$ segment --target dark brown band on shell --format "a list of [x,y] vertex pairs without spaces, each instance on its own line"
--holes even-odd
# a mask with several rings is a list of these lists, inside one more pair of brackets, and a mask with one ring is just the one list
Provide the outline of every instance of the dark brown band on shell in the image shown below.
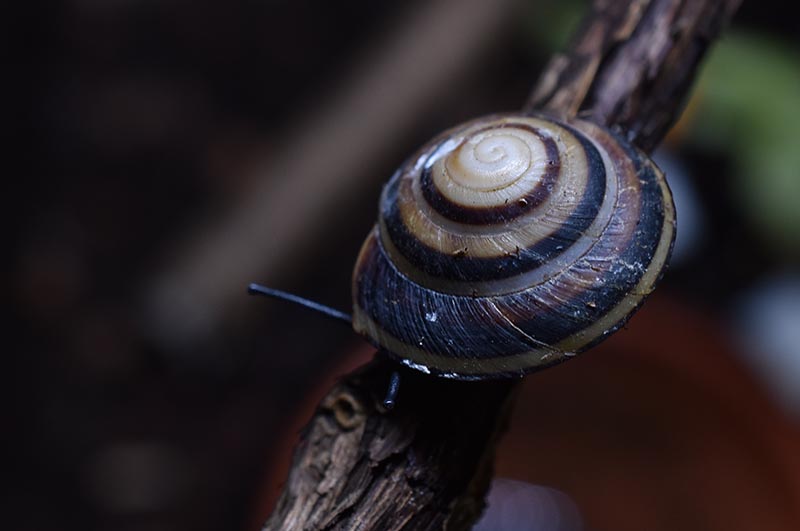
[[540,139],[546,150],[547,159],[545,171],[539,183],[526,194],[515,201],[508,202],[502,205],[488,208],[473,207],[455,202],[448,198],[437,188],[432,179],[432,168],[426,164],[423,168],[420,180],[422,193],[429,205],[444,217],[459,223],[481,225],[500,224],[517,218],[529,212],[541,204],[551,193],[559,175],[561,164],[558,147],[553,139],[545,136],[539,131],[526,124],[510,123],[505,127],[514,127],[529,131]]
[[[596,148],[584,138],[579,137],[589,169],[587,186],[572,213],[566,220],[556,220],[560,223],[548,236],[526,246],[516,246],[513,252],[490,257],[475,257],[470,255],[468,247],[464,249],[462,254],[444,253],[424,244],[403,221],[399,209],[398,188],[403,185],[410,186],[408,179],[404,181],[401,174],[388,184],[382,202],[382,226],[386,237],[413,269],[438,279],[425,284],[430,288],[471,293],[472,288],[453,286],[454,282],[476,283],[513,277],[546,264],[562,253],[581,237],[595,219],[606,192],[606,173],[602,158]],[[498,207],[497,211],[504,214],[495,219],[494,225],[505,226],[516,219],[510,215],[515,209]],[[406,274],[420,281],[421,276],[411,269],[400,267]],[[509,290],[515,289],[515,285],[511,284]]]

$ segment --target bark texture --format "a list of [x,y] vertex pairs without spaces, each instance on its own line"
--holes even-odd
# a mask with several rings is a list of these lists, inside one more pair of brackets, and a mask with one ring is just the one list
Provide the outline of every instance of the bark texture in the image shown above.
[[637,147],[649,152],[655,148],[679,116],[700,62],[709,46],[736,10],[742,0],[633,0],[629,2],[614,0],[595,0],[590,14],[585,19],[568,50],[553,57],[541,76],[523,110],[529,112],[539,109],[567,116],[577,115],[603,125],[622,128]]
[[398,369],[395,363],[378,356],[371,364],[348,376],[325,397],[304,433],[295,454],[289,479],[281,498],[265,529],[410,529],[468,529],[483,510],[483,496],[489,486],[494,445],[508,415],[512,385],[502,381],[471,383],[442,380],[409,370],[402,370],[400,396],[395,408],[388,412],[382,404],[392,370]]
[[[395,363],[379,355],[373,362],[345,377],[323,400],[304,432],[294,456],[291,471],[278,505],[265,525],[264,530],[399,530],[470,529],[484,508],[484,496],[490,484],[495,445],[509,416],[516,382],[453,382],[402,369],[400,396],[396,408],[387,412],[381,405]],[[523,109],[528,112],[540,109],[563,116],[580,115],[598,123],[623,129],[640,148],[651,152],[677,118],[700,61],[708,47],[735,10],[741,0],[643,0],[625,1],[596,0],[568,51],[553,57]]]

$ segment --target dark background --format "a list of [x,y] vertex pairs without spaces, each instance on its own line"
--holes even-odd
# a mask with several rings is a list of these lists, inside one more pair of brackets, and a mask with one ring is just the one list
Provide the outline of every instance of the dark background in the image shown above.
[[[216,530],[256,528],[274,498],[291,440],[325,381],[370,353],[348,328],[299,309],[244,295],[248,281],[261,281],[346,310],[349,306],[350,272],[362,239],[374,221],[380,187],[405,156],[442,129],[480,114],[519,108],[551,52],[564,44],[584,6],[579,2],[497,2],[497,15],[487,15],[473,2],[402,2],[73,0],[45,6],[21,2],[9,22],[15,36],[11,62],[25,102],[20,151],[9,155],[23,166],[7,173],[6,209],[12,229],[4,291],[11,302],[7,321],[11,417],[6,429],[4,521],[12,529]],[[754,317],[780,313],[768,323],[798,322],[798,220],[768,201],[796,192],[800,171],[772,169],[755,155],[744,165],[742,144],[769,131],[800,133],[795,117],[800,26],[776,1],[746,2],[729,33],[733,59],[700,84],[685,121],[668,140],[658,159],[676,186],[681,247],[659,291],[650,322],[654,335],[635,336],[636,317],[622,334],[645,344],[660,335],[679,336],[689,314],[737,375],[722,385],[741,390],[741,401],[761,404],[758,414],[776,421],[734,430],[757,437],[776,429],[786,443],[780,449],[758,441],[746,454],[772,461],[779,476],[766,491],[786,512],[790,530],[800,494],[800,475],[780,458],[800,451],[800,404],[790,379],[800,375],[800,353],[788,327],[765,332],[783,339],[782,366],[760,364],[770,350]],[[598,514],[612,502],[585,499],[567,453],[552,476],[519,478],[551,483],[573,497],[593,529],[607,528]],[[665,370],[607,377],[665,383],[660,398],[681,419],[681,388],[670,385]],[[714,489],[700,489],[701,505],[725,511],[733,499]],[[609,470],[625,467],[625,452],[612,459],[592,445],[568,451],[602,456]],[[710,349],[702,339],[675,347],[675,358],[701,356]],[[755,212],[747,207],[755,187],[778,187]],[[568,431],[574,437],[619,427],[586,427],[576,418]],[[643,481],[675,488],[641,462]],[[573,380],[559,367],[538,389]],[[757,124],[748,109],[784,120]],[[737,79],[750,80],[754,93],[735,93]],[[713,380],[727,378],[712,362],[703,374]],[[713,529],[700,516],[682,529]],[[795,154],[777,149],[771,160],[797,160]],[[643,516],[664,524],[670,520],[655,510]],[[641,435],[648,420],[626,427]],[[695,362],[669,371],[698,371]],[[714,141],[715,127],[732,136]],[[439,21],[428,29],[422,15]],[[760,528],[739,518],[742,529]]]

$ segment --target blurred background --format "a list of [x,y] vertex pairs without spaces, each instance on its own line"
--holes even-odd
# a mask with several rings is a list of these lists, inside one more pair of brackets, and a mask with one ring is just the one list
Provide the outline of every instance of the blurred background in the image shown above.
[[[380,187],[405,157],[435,134],[465,119],[520,108],[550,53],[564,47],[586,7],[585,2],[547,0],[301,1],[70,0],[44,8],[31,2],[15,6],[24,35],[11,53],[32,103],[26,112],[22,175],[7,175],[11,249],[4,289],[9,304],[10,418],[5,434],[3,515],[8,529],[253,530],[266,518],[285,478],[291,447],[319,397],[339,374],[371,357],[372,351],[346,327],[301,309],[245,295],[247,282],[260,281],[342,309],[350,307],[350,273],[359,247],[375,218]],[[660,288],[627,327],[590,354],[527,378],[514,420],[497,459],[498,476],[554,488],[546,513],[577,512],[585,529],[800,529],[800,207],[800,24],[775,0],[745,4],[706,64],[683,118],[656,155],[675,191],[679,223],[674,260]]]

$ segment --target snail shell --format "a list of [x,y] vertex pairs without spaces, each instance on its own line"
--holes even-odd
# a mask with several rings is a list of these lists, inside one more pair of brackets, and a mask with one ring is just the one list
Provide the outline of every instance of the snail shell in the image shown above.
[[574,120],[564,122],[542,117],[506,115],[486,117],[457,126],[427,144],[395,173],[382,192],[379,220],[362,247],[353,275],[354,329],[409,367],[442,376],[461,379],[478,379],[519,375],[554,364],[599,342],[622,325],[654,287],[668,259],[674,238],[675,216],[670,192],[663,175],[649,158],[618,135],[589,122]]

